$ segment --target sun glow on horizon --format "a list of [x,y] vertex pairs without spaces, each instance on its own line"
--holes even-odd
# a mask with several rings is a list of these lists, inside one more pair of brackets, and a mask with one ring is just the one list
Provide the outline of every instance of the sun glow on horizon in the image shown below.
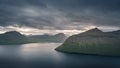
[[[84,30],[70,29],[72,30],[61,30],[51,29],[53,30],[45,29],[39,29],[30,27],[22,26],[24,27],[12,26],[8,26],[4,27],[0,26],[0,33],[3,33],[9,31],[17,31],[23,34],[28,35],[39,35],[48,34],[55,35],[53,34],[63,33],[69,36],[76,34],[78,34],[86,31],[92,29],[97,27],[95,26],[93,26],[85,27]],[[99,27],[100,29],[104,30],[107,29],[105,30],[110,30],[110,29],[102,27]],[[113,31],[114,30],[117,29],[115,30],[119,29],[114,27]]]
[[[83,32],[82,30],[74,30],[76,29],[72,30],[58,30],[52,29],[54,30],[44,29],[40,29],[28,27],[18,27],[12,26],[9,26],[5,27],[0,27],[1,30],[1,28],[4,29],[4,31],[0,31],[0,33],[3,33],[9,31],[17,31],[23,34],[30,35],[30,34],[35,35],[49,34],[52,34],[63,33],[67,35],[71,35]],[[5,29],[6,29],[7,30],[5,30]]]

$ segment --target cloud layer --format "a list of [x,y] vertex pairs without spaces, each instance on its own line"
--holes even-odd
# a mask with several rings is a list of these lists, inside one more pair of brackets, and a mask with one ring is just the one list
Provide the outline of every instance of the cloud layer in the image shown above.
[[44,30],[85,30],[86,28],[90,28],[91,26],[98,27],[120,28],[120,0],[0,0],[0,26],[6,27],[7,26],[28,27],[30,27]]

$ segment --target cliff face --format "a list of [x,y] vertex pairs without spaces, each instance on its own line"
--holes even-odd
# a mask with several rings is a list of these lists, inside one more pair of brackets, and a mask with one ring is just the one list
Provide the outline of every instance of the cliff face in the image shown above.
[[103,32],[100,30],[96,28],[94,29],[92,29],[77,35],[74,35],[68,38],[62,45],[55,49],[58,51],[66,52],[71,53],[78,53],[91,54],[106,55],[116,56],[120,56],[120,31],[118,30],[119,31],[107,32]]

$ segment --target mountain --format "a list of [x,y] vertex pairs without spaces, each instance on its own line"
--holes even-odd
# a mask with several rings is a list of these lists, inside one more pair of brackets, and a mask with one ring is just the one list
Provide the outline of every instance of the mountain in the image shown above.
[[61,33],[54,35],[44,34],[46,35],[38,35],[28,36],[29,40],[39,42],[64,42],[67,37],[66,38],[65,34]]
[[120,30],[111,32],[103,32],[97,28],[96,28],[89,30],[80,34],[75,35],[71,36],[60,46],[55,49],[55,50],[68,53],[77,53],[88,54],[103,55],[116,56],[120,56]]
[[24,38],[25,36],[20,33],[16,31],[9,31],[11,32],[7,32],[3,34],[0,35],[3,37],[4,37],[11,38],[9,37],[14,38]]
[[25,43],[27,38],[25,37],[27,36],[25,36],[20,33],[16,31],[9,31],[11,32],[7,32],[3,34],[0,34],[0,44],[16,44]]
[[20,33],[16,31],[12,31],[8,32],[5,33],[1,34],[0,35],[0,45],[5,45],[16,44],[20,44],[31,43],[44,42],[64,42],[66,38],[65,34],[60,33],[55,35],[51,35],[47,34],[43,35],[35,35],[27,36]]
[[59,43],[59,41],[64,42],[67,38],[65,34],[63,33],[59,33],[53,36],[54,40],[58,41]]

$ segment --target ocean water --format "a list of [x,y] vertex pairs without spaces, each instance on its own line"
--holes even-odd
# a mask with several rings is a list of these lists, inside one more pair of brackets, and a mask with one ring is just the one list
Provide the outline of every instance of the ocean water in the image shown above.
[[54,49],[62,44],[63,43],[30,43],[32,44],[16,45],[0,45],[0,68],[120,68],[120,57],[115,57],[99,56],[91,55],[75,54],[70,54],[58,52],[54,50]]

